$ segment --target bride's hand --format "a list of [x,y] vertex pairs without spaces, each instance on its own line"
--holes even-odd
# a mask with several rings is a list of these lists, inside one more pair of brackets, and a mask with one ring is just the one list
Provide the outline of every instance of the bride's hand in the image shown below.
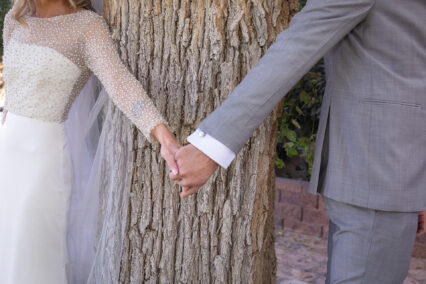
[[156,138],[156,140],[160,142],[161,146],[161,155],[168,165],[170,169],[173,173],[177,175],[179,173],[179,169],[176,162],[175,158],[175,154],[178,149],[182,147],[173,134],[168,129],[164,124],[159,124],[152,130],[151,135]]

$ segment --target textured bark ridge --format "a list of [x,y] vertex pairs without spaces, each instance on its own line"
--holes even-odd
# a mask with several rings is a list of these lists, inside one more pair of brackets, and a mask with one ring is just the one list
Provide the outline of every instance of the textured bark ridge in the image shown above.
[[[179,188],[168,180],[168,170],[159,155],[159,145],[149,145],[138,131],[129,127],[119,127],[122,133],[111,135],[110,143],[119,143],[129,132],[133,138],[133,171],[130,175],[132,185],[126,238],[123,252],[120,283],[275,283],[276,260],[273,243],[274,163],[278,111],[276,109],[258,130],[228,170],[219,170],[201,190],[197,195],[181,201],[179,197]],[[298,8],[298,0],[217,0],[213,1],[163,0],[105,0],[105,14],[123,59],[151,96],[182,143],[204,118],[225,99],[264,53],[279,32],[288,26],[290,18]],[[114,116],[112,123],[123,124],[122,117]]]

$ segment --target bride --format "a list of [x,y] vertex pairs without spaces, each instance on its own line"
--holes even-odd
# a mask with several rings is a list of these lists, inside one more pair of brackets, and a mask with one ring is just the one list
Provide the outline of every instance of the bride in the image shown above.
[[[138,82],[128,71],[121,61],[115,49],[104,19],[94,12],[89,0],[19,0],[5,16],[3,36],[4,47],[4,77],[6,89],[6,112],[0,131],[0,284],[37,283],[43,284],[82,283],[71,279],[87,279],[85,275],[70,275],[67,245],[67,215],[70,207],[73,179],[73,162],[64,125],[74,101],[92,74],[97,76],[114,103],[149,140],[155,139],[160,142],[162,155],[173,172],[178,171],[173,154],[179,146],[173,135],[167,128],[164,120]],[[100,283],[95,278],[92,283]]]

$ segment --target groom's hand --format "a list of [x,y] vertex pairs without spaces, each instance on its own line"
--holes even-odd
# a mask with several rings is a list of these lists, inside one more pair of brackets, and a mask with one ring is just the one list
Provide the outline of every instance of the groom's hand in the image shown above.
[[426,233],[426,211],[424,211],[419,213],[419,219],[418,224],[417,237],[418,237]]
[[197,192],[201,186],[205,184],[218,167],[218,164],[211,159],[191,144],[179,149],[176,153],[175,157],[179,170],[179,174],[170,173],[170,178],[178,183],[182,188],[181,198],[185,198]]

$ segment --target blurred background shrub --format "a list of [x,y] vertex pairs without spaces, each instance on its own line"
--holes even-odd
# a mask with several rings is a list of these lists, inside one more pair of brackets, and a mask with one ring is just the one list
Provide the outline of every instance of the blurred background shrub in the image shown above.
[[[304,180],[308,181],[312,170],[314,151],[314,147],[320,112],[321,105],[325,87],[325,78],[323,61],[321,60],[300,80],[286,96],[283,100],[282,116],[279,121],[279,125],[277,151],[277,155],[275,160],[276,168],[276,172],[278,176]],[[300,6],[302,10],[307,0],[300,0]]]

